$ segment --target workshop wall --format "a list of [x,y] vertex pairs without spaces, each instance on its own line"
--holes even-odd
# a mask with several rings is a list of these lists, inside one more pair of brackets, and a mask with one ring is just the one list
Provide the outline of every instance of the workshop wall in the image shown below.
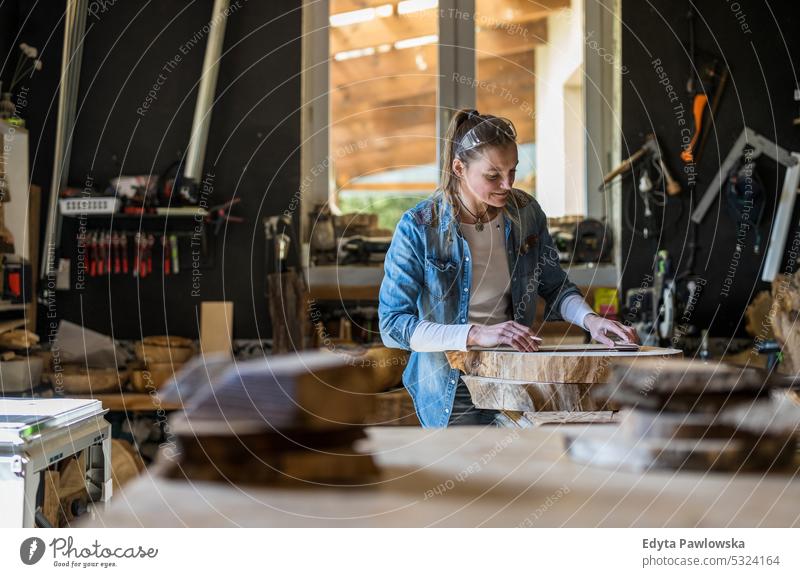
[[[82,290],[60,291],[56,300],[60,316],[122,339],[165,333],[197,337],[200,301],[229,299],[235,302],[234,331],[236,338],[269,337],[265,289],[263,217],[284,212],[299,185],[301,26],[300,3],[285,1],[255,2],[233,0],[227,25],[205,164],[207,181],[213,191],[207,197],[209,207],[241,197],[232,214],[245,217],[246,223],[230,224],[205,246],[191,245],[191,238],[184,235],[181,246],[181,274],[165,276],[154,265],[154,274],[138,281],[129,275],[87,277]],[[183,155],[188,143],[207,35],[202,30],[211,15],[213,0],[187,2],[101,2],[88,17],[82,64],[77,123],[69,172],[69,185],[82,188],[91,183],[102,191],[113,176],[160,173]],[[24,115],[32,136],[32,180],[49,192],[63,27],[59,24],[64,2],[57,8],[50,3],[17,2],[19,40],[44,48],[45,69],[31,88],[29,108]],[[192,219],[179,219],[145,221],[142,229],[156,234],[175,232],[190,235],[197,223]],[[62,237],[62,252],[74,260],[79,221],[65,218]],[[114,230],[138,229],[139,220],[114,222]],[[40,315],[39,331],[49,322],[44,308]],[[192,274],[194,256],[201,262],[199,273]],[[160,263],[161,248],[156,244],[153,262]]]
[[[655,234],[643,239],[644,207],[635,187],[641,174],[641,164],[632,177],[627,175],[623,187],[624,226],[622,242],[623,262],[623,290],[646,285],[657,249],[667,249],[679,274],[690,265],[690,238],[688,225],[693,207],[705,192],[745,124],[789,151],[800,150],[800,127],[791,124],[800,113],[792,95],[796,86],[800,36],[781,32],[798,30],[800,15],[795,2],[762,2],[758,0],[695,2],[698,12],[695,25],[696,54],[699,61],[717,54],[731,73],[717,113],[716,121],[696,171],[696,185],[693,193],[680,156],[682,137],[678,108],[682,104],[688,127],[692,128],[691,105],[685,86],[689,75],[687,2],[670,0],[622,1],[622,59],[627,71],[622,80],[623,159],[639,149],[647,133],[657,134],[670,169],[684,187],[680,196],[669,199],[664,210],[655,208]],[[762,237],[760,254],[754,254],[755,232],[747,233],[739,259],[735,253],[738,229],[724,202],[717,201],[697,229],[697,250],[692,270],[707,282],[689,322],[700,327],[711,326],[711,336],[743,335],[743,312],[754,294],[770,286],[760,281],[760,271],[766,252],[774,212],[785,171],[767,157],[757,160],[758,173],[766,188],[766,203],[759,229]],[[672,103],[663,79],[675,89],[678,99]],[[795,213],[789,239],[798,231],[798,219]],[[665,75],[655,70],[659,59]]]

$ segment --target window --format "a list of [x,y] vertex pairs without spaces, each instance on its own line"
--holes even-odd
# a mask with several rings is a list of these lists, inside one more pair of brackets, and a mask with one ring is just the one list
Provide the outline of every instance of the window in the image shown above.
[[333,186],[330,202],[342,212],[369,212],[378,214],[380,228],[393,229],[403,212],[434,191],[438,177],[436,165],[436,120],[438,71],[438,19],[437,2],[428,0],[408,0],[392,3],[378,1],[330,0],[330,139]]
[[[438,182],[437,133],[447,118],[436,116],[442,111],[470,104],[483,112],[509,117],[517,127],[521,152],[516,185],[536,196],[549,216],[575,215],[601,217],[608,212],[605,201],[594,193],[599,177],[615,162],[612,153],[599,158],[597,151],[613,151],[614,81],[608,68],[589,46],[585,29],[591,29],[600,46],[613,53],[613,13],[618,7],[615,0],[599,0],[584,5],[584,0],[412,0],[392,2],[377,0],[329,0],[310,4],[317,10],[324,6],[325,52],[316,51],[316,61],[306,61],[306,75],[317,64],[324,64],[327,75],[306,93],[306,103],[312,95],[328,95],[316,101],[316,111],[324,110],[325,122],[315,115],[316,131],[307,132],[307,140],[327,138],[324,153],[330,164],[330,178],[310,193],[311,205],[329,200],[335,212],[377,212],[381,228],[393,229],[402,212],[435,190]],[[454,44],[463,48],[470,58],[444,57],[453,27],[457,28]],[[445,84],[460,74],[462,86],[454,88]]]

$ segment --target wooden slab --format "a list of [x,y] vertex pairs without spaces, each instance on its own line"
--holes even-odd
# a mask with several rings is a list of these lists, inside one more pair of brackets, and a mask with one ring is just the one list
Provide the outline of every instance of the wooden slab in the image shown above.
[[570,456],[576,463],[628,471],[646,471],[660,469],[691,471],[765,472],[786,470],[792,466],[796,449],[796,439],[789,437],[758,437],[737,439],[647,438],[632,439],[619,430],[596,429],[576,435],[567,435],[565,442]]
[[592,411],[599,410],[603,404],[590,396],[591,384],[575,383],[542,383],[466,375],[462,378],[470,392],[473,404],[480,409],[507,410],[523,412],[538,411]]
[[573,345],[564,346],[544,347],[535,352],[519,352],[508,348],[485,349],[475,349],[467,351],[450,351],[446,353],[451,367],[457,368],[467,375],[546,383],[582,383],[587,384],[608,382],[610,378],[610,367],[613,362],[619,359],[637,360],[647,358],[680,358],[683,354],[681,350],[652,347],[642,347],[637,351],[613,349],[600,345],[588,345],[577,348]]
[[502,411],[497,419],[498,424],[506,427],[529,428],[547,425],[580,424],[612,424],[618,421],[616,411],[552,411],[530,412]]
[[639,393],[693,393],[700,394],[751,391],[760,391],[766,386],[777,386],[781,381],[772,377],[769,372],[756,368],[739,366],[721,362],[708,362],[680,359],[674,359],[666,364],[663,359],[641,358],[632,362],[627,359],[620,359],[614,366],[612,382]]
[[163,401],[182,400],[188,416],[196,426],[235,426],[236,430],[270,429],[286,430],[306,427],[334,429],[361,423],[371,407],[375,372],[379,368],[371,363],[354,362],[352,355],[324,350],[309,351],[276,355],[244,361],[216,361],[210,378],[205,360],[195,359],[187,364],[173,382],[169,384],[158,394]]
[[206,355],[214,353],[220,353],[232,357],[232,341],[234,304],[230,301],[203,301],[201,305],[201,325],[200,344],[202,354]]

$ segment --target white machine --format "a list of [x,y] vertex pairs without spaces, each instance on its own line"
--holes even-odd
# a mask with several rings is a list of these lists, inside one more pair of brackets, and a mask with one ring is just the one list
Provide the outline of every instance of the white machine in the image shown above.
[[86,486],[93,503],[106,503],[111,497],[112,491],[110,462],[111,440],[111,426],[102,416],[107,412],[99,401],[90,399],[56,399],[0,398],[0,527],[35,527],[40,488],[41,472],[57,462],[86,450]]

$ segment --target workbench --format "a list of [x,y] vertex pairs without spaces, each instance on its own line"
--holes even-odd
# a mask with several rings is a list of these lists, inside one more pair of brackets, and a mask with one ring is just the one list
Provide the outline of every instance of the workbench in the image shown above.
[[[558,425],[524,430],[472,427],[429,430],[418,428],[369,428],[363,447],[370,449],[382,470],[382,480],[369,486],[342,488],[311,486],[298,488],[254,487],[163,479],[153,468],[121,489],[119,498],[93,520],[82,521],[82,526],[107,527],[310,526],[333,527],[372,526],[391,527],[433,526],[572,527],[787,527],[800,525],[800,485],[795,474],[741,475],[657,472],[642,474],[587,467],[570,461],[564,450],[563,433],[587,431],[586,425]],[[588,427],[613,427],[617,425],[592,425]]]

